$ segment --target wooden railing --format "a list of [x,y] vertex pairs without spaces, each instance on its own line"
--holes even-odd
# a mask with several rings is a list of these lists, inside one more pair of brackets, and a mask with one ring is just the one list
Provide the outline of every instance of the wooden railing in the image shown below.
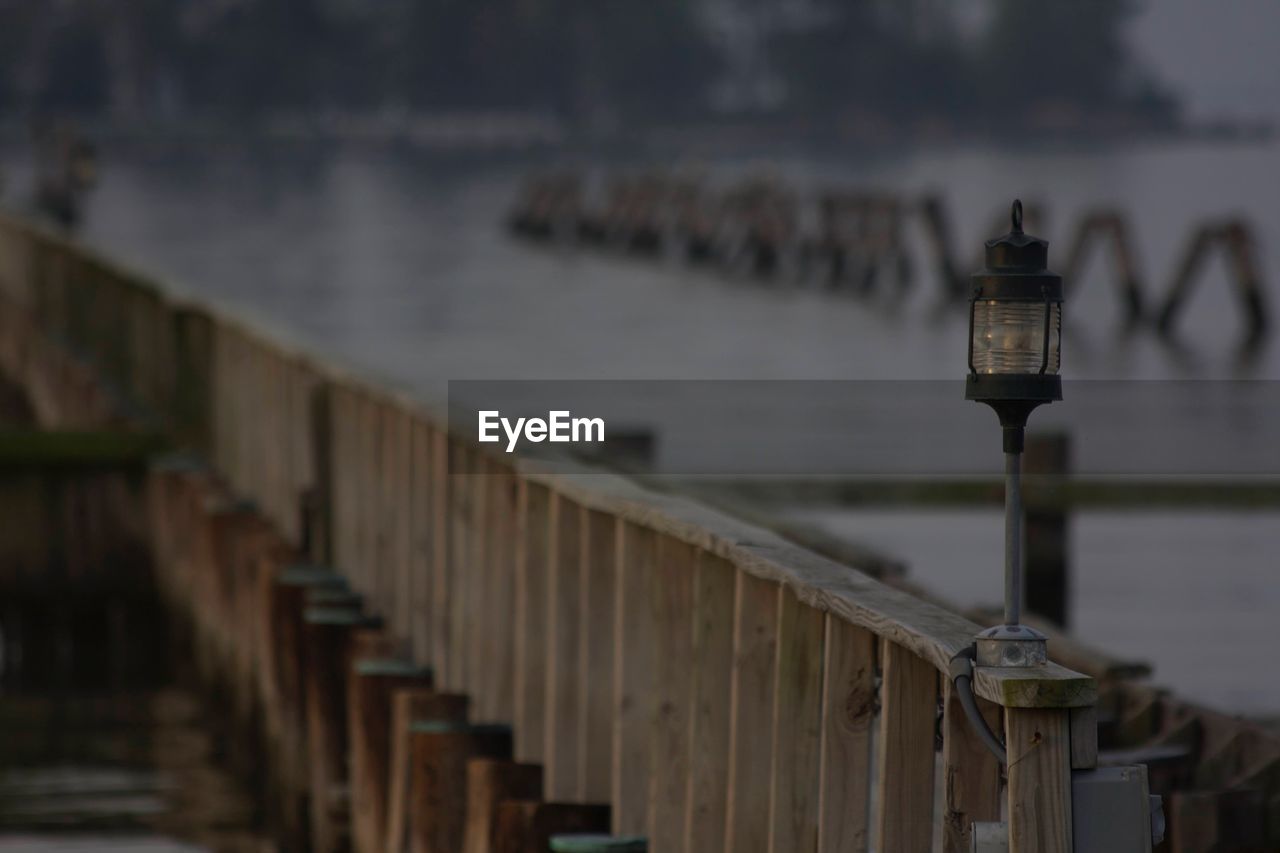
[[974,685],[984,712],[1009,749],[1007,774],[975,736],[946,677],[951,657],[968,645],[979,626],[752,526],[684,498],[647,490],[621,476],[566,464],[551,466],[483,450],[424,404],[372,385],[221,310],[175,294],[26,224],[0,219],[0,305],[8,327],[25,322],[92,362],[184,444],[203,454],[235,494],[251,499],[287,542],[340,570],[417,662],[433,668],[436,688],[470,695],[473,719],[513,724],[516,759],[542,764],[547,800],[610,803],[614,831],[647,835],[654,851],[967,851],[970,823],[1008,818],[1014,853],[1071,850],[1070,769],[1095,764],[1093,680],[1054,665],[1030,670],[978,670]]

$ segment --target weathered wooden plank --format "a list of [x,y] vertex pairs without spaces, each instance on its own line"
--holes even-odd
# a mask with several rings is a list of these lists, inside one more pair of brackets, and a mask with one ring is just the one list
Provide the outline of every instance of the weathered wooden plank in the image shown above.
[[1010,835],[1010,853],[1069,853],[1072,849],[1070,772],[1071,756],[1069,713],[1066,709],[1009,709],[1005,711],[1006,745],[1008,756],[1008,808]]
[[437,533],[433,525],[434,518],[432,502],[434,488],[432,466],[432,434],[428,425],[418,418],[410,416],[410,508],[409,617],[410,647],[414,660],[434,662],[432,625],[434,580],[432,556]]
[[394,405],[391,409],[391,424],[390,449],[385,455],[384,475],[391,485],[386,491],[389,498],[385,510],[390,528],[389,570],[391,575],[389,586],[391,601],[388,611],[389,626],[395,638],[409,648],[413,634],[412,613],[414,560],[412,533],[412,424],[408,413],[402,406]]
[[585,512],[582,588],[581,697],[582,707],[580,788],[576,798],[585,802],[607,802],[610,796],[614,745],[613,738],[614,658],[617,569],[617,521],[613,516],[595,511]]
[[386,567],[385,562],[386,540],[381,517],[382,506],[381,493],[382,485],[381,450],[384,439],[382,410],[384,406],[380,398],[372,393],[366,393],[362,395],[361,438],[362,451],[359,461],[360,491],[359,522],[361,549],[358,574],[361,580],[358,589],[366,595],[374,610],[380,614],[386,614],[388,603],[383,586]]
[[582,553],[584,528],[581,508],[567,500],[552,494],[547,582],[547,674],[545,730],[545,753],[546,789],[548,798],[557,801],[572,801],[580,790],[581,706]]
[[883,643],[879,754],[877,767],[879,847],[884,850],[927,850],[931,848],[933,835],[932,820],[934,793],[935,739],[937,716],[937,673],[929,663],[895,643]]
[[[943,853],[971,853],[971,824],[976,821],[999,821],[1001,812],[1001,765],[978,737],[968,719],[950,681],[946,681],[943,732],[944,811],[943,818]],[[1002,708],[979,698],[979,708],[991,729],[998,734],[1002,729]]]
[[799,602],[793,593],[784,588],[779,595],[779,608],[773,738],[773,766],[770,801],[771,853],[810,853],[816,849],[818,840],[820,764],[824,638],[824,614]]
[[689,664],[693,653],[693,613],[697,550],[684,543],[663,537],[658,540],[657,560],[649,575],[646,600],[636,601],[633,606],[650,607],[649,620],[653,626],[652,681],[649,726],[649,779],[647,833],[655,849],[679,851],[684,843],[691,751],[690,731],[692,702],[692,682]]
[[1007,708],[1055,708],[1088,707],[1097,701],[1097,684],[1094,679],[1071,672],[1053,664],[1042,667],[1021,668],[976,667],[974,678],[974,691],[979,696]]
[[621,525],[616,541],[618,574],[615,604],[615,640],[614,761],[612,778],[613,830],[620,834],[642,834],[645,827],[650,773],[648,728],[653,659],[653,627],[648,608],[635,606],[636,602],[647,600],[648,580],[655,566],[657,555],[657,537],[652,531],[633,525]]
[[517,656],[515,674],[517,757],[520,761],[541,763],[545,756],[547,688],[548,608],[548,565],[551,531],[552,494],[544,487],[534,484],[523,484],[522,534],[517,557],[516,618]]
[[481,622],[483,633],[480,646],[483,652],[483,663],[476,675],[480,719],[494,721],[514,719],[514,675],[516,638],[514,632],[517,534],[518,526],[518,486],[509,467],[488,459],[485,477],[485,523],[480,527],[488,545],[484,554],[486,586],[483,594],[484,610]]
[[449,603],[450,612],[449,667],[452,689],[467,692],[471,690],[472,673],[469,660],[473,626],[470,611],[476,598],[472,588],[475,579],[475,564],[473,560],[473,519],[475,479],[472,475],[472,451],[459,442],[450,441],[448,456],[448,533],[449,569],[451,580]]
[[351,396],[347,388],[337,384],[327,386],[329,399],[331,437],[331,516],[329,534],[329,544],[335,566],[346,572],[354,559],[351,538],[351,467],[350,462],[352,437]]
[[692,704],[690,742],[696,746],[690,757],[684,847],[688,852],[725,850],[725,836],[729,759],[732,676],[734,656],[734,626],[736,571],[725,560],[699,551],[695,576],[692,651],[690,659]]
[[772,740],[780,588],[777,583],[738,571],[735,598],[734,660],[731,686],[730,755],[726,821],[726,849],[741,853],[767,850],[770,841],[769,821],[772,768],[772,750],[766,746]]
[[1091,769],[1096,767],[1098,762],[1098,719],[1096,706],[1070,709],[1071,767],[1075,769]]
[[432,550],[432,594],[431,598],[432,666],[438,683],[453,688],[456,682],[455,674],[449,669],[451,633],[450,623],[451,619],[450,600],[453,583],[449,553],[448,495],[449,489],[448,436],[443,430],[431,428],[431,462],[430,466]]
[[867,850],[870,825],[869,803],[871,772],[871,738],[877,698],[876,691],[875,636],[868,631],[827,613],[823,687],[823,708],[818,853],[860,853]]
[[464,608],[465,614],[464,662],[467,688],[480,711],[486,707],[486,697],[479,695],[484,686],[482,674],[489,661],[486,657],[487,647],[491,639],[491,613],[489,607],[488,591],[492,584],[489,580],[490,565],[487,556],[492,536],[486,528],[487,512],[487,494],[491,479],[487,475],[487,461],[481,452],[472,449],[467,454],[464,478],[466,491],[466,541],[463,546],[467,554]]

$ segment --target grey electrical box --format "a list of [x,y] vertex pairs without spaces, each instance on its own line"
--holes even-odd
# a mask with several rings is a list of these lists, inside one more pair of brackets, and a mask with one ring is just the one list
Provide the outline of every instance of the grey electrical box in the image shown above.
[[[1153,846],[1162,842],[1164,833],[1164,819],[1160,797],[1150,797],[1146,766],[1130,765],[1072,772],[1072,819],[1073,853],[1151,853]],[[1009,853],[1008,825],[1003,822],[974,822],[971,831],[971,853]]]
[[1163,815],[1158,798],[1152,798],[1149,793],[1147,769],[1144,765],[1130,765],[1072,772],[1072,813],[1074,853],[1149,853],[1163,836]]
[[973,822],[971,830],[971,853],[1009,853],[1008,827],[1005,822]]

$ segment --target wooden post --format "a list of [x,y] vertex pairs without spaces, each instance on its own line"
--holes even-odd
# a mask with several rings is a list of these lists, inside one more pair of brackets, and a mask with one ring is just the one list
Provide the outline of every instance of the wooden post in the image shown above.
[[933,665],[895,643],[885,641],[882,646],[881,731],[878,769],[879,803],[879,845],[881,850],[929,850],[932,843],[932,816],[934,796],[935,728],[937,709],[937,673]]
[[510,759],[512,751],[512,730],[506,725],[475,725],[436,721],[411,723],[410,728],[410,774],[408,827],[411,853],[455,853],[462,848],[466,823],[467,761],[473,758]]
[[767,850],[769,846],[769,823],[773,768],[771,743],[773,734],[780,584],[738,570],[735,597],[735,626],[731,694],[730,740],[726,827],[726,849],[748,853]]
[[1065,708],[1007,708],[1005,715],[1008,778],[1010,853],[1072,853],[1070,711]]
[[870,823],[869,811],[871,739],[876,703],[875,636],[829,613],[826,618],[826,652],[824,657],[823,706],[818,837],[818,853],[863,853],[868,847]]
[[536,802],[532,801],[507,801],[500,805],[498,815],[498,829],[495,853],[544,853],[548,850],[552,836],[568,833],[607,833],[610,816],[609,806]]
[[340,850],[344,845],[343,819],[348,811],[342,789],[347,778],[348,734],[346,686],[353,634],[358,628],[376,626],[379,620],[350,609],[332,608],[310,608],[304,613],[306,723],[309,765],[312,850],[322,853]]
[[541,762],[545,754],[547,698],[548,602],[549,549],[551,545],[552,495],[546,487],[523,481],[522,486],[521,529],[517,555],[515,625],[516,643],[515,694],[516,730],[519,736],[518,756],[522,761]]
[[463,853],[493,853],[498,825],[498,810],[501,803],[508,800],[540,800],[543,794],[542,769],[540,765],[484,758],[470,760],[467,767],[466,824]]
[[724,850],[729,752],[730,747],[731,685],[734,656],[734,618],[736,569],[725,560],[705,552],[699,552],[694,591],[693,648],[689,663],[692,670],[692,698],[690,742],[696,746],[691,752],[685,819],[684,850]]
[[416,721],[433,721],[465,723],[468,717],[469,698],[462,694],[437,693],[429,689],[419,687],[397,689],[392,693],[391,704],[390,734],[391,742],[387,823],[384,837],[386,853],[403,853],[407,845],[408,801],[410,780],[411,750],[410,727]]
[[272,694],[275,700],[269,705],[268,732],[278,733],[274,753],[280,769],[279,813],[284,835],[291,845],[302,847],[309,843],[310,826],[307,805],[309,786],[306,743],[303,613],[308,592],[315,589],[340,589],[344,582],[340,575],[327,568],[295,564],[278,572],[269,589],[269,601],[266,607],[270,624],[266,633],[264,653],[272,656]]
[[[993,753],[980,741],[967,717],[951,682],[946,682],[943,731],[944,813],[943,818],[943,853],[970,853],[972,824],[976,821],[991,822],[1000,820],[1001,765]],[[999,732],[1002,724],[1002,708],[985,700],[977,699],[980,710],[993,731]]]
[[805,605],[789,590],[783,589],[779,597],[778,637],[776,665],[777,679],[774,702],[773,765],[770,802],[771,853],[798,853],[816,850],[818,836],[823,664],[825,634],[823,612]]
[[357,659],[354,663],[348,689],[348,712],[351,773],[350,794],[353,842],[356,853],[381,853],[385,850],[391,757],[391,704],[394,690],[412,687],[431,688],[431,670],[396,659]]

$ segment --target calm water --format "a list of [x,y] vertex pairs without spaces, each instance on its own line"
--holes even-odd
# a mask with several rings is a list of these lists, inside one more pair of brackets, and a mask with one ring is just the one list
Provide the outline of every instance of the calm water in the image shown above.
[[[926,268],[904,302],[864,301],[809,289],[774,287],[603,255],[532,247],[509,240],[497,225],[526,166],[462,164],[403,155],[224,150],[106,158],[104,182],[93,202],[86,239],[166,279],[244,307],[302,340],[437,400],[458,379],[954,379],[963,369],[965,322],[959,313],[935,321],[936,284]],[[956,245],[968,259],[1014,195],[1047,203],[1051,261],[1062,262],[1072,225],[1084,209],[1115,204],[1129,213],[1149,296],[1163,294],[1187,236],[1202,219],[1242,215],[1255,225],[1265,281],[1280,271],[1280,145],[1157,142],[1095,150],[1051,149],[998,151],[958,148],[862,158],[790,157],[700,165],[724,177],[764,168],[802,188],[841,183],[943,193],[953,213]],[[1082,515],[1073,522],[1074,608],[1079,629],[1098,645],[1154,661],[1157,680],[1206,703],[1251,712],[1280,712],[1280,685],[1244,679],[1271,670],[1265,626],[1280,616],[1280,585],[1272,581],[1280,540],[1276,514],[1207,513]],[[1221,261],[1212,262],[1183,319],[1184,347],[1175,353],[1148,336],[1121,339],[1110,270],[1095,257],[1071,288],[1064,372],[1070,379],[1219,380],[1241,375],[1232,357],[1240,323]],[[1152,416],[1145,406],[1117,403],[1080,415],[1074,436],[1087,469],[1105,472],[1118,454],[1091,456],[1090,434],[1133,422],[1139,442],[1164,441],[1170,456],[1199,442],[1236,450],[1228,473],[1239,475],[1257,457],[1260,471],[1274,475],[1276,413],[1268,391],[1225,392]],[[999,516],[982,512],[980,525],[953,514],[831,511],[831,528],[906,556],[915,574],[964,602],[991,600],[998,592]],[[765,403],[735,421],[752,427],[731,449],[743,459],[767,456],[772,436],[852,434],[864,424]],[[958,441],[952,427],[961,421],[992,432],[983,458],[999,471],[990,417],[958,400],[863,452],[863,457],[908,456],[918,447]],[[660,458],[670,460],[716,431],[707,422],[687,443],[673,426],[662,433]],[[1280,347],[1270,346],[1245,375],[1267,381],[1280,377]],[[1258,650],[1240,669],[1219,665],[1223,646]],[[22,157],[11,151],[9,187],[24,186]]]

